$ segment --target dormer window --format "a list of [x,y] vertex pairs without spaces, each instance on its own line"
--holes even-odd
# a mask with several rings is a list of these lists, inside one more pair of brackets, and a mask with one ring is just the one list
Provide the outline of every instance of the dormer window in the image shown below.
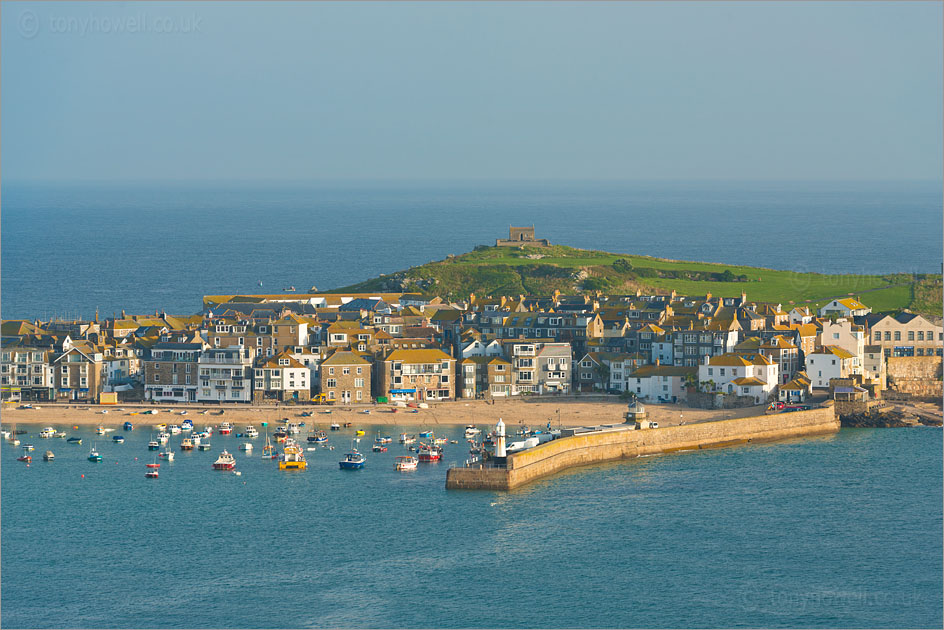
[[279,361],[278,362],[280,366],[288,366],[290,362],[289,361],[288,359],[283,359],[279,359]]

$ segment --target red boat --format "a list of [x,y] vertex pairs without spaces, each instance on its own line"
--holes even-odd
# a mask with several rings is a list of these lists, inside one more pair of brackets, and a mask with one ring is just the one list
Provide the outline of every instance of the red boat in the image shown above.
[[217,470],[233,470],[235,466],[235,458],[224,449],[219,457],[213,464],[213,468]]
[[32,459],[30,455],[24,455],[22,456],[17,458],[17,461],[25,462],[30,463]]
[[419,462],[433,462],[440,461],[442,457],[442,450],[440,447],[433,445],[425,445],[425,444],[420,447],[418,458]]
[[146,464],[146,467],[149,468],[160,468],[160,463],[149,463],[151,464]]

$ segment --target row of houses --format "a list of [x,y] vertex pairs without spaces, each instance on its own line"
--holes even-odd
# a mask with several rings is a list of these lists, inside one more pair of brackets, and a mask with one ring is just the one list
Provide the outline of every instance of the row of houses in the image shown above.
[[100,392],[127,392],[155,402],[305,402],[314,398],[351,404],[379,400],[444,400],[587,391],[628,392],[645,399],[678,402],[694,391],[748,396],[760,401],[829,387],[831,380],[853,378],[877,391],[885,388],[884,359],[890,356],[940,356],[944,339],[940,322],[909,313],[875,314],[857,299],[836,299],[814,312],[810,307],[750,302],[745,294],[735,297],[662,295],[566,296],[555,292],[552,296],[476,297],[454,303],[415,294],[345,295],[325,294],[205,297],[203,312],[190,316],[126,316],[84,322],[3,321],[1,392],[6,400],[96,400]]

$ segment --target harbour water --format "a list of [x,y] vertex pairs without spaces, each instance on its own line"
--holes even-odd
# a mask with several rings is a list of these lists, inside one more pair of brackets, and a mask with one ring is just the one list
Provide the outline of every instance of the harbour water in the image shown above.
[[[416,434],[422,427],[365,427],[366,469],[341,472],[337,462],[351,444],[352,428],[328,434],[335,449],[310,452],[307,472],[279,472],[275,462],[260,459],[260,437],[252,457],[236,449],[245,439],[214,434],[212,452],[178,452],[175,462],[162,464],[159,480],[144,479],[145,466],[156,454],[147,450],[148,427],[98,436],[89,428],[68,431],[84,438],[81,447],[36,437],[40,427],[23,425],[36,448],[31,466],[15,461],[21,448],[2,443],[2,628],[408,627],[941,627],[942,619],[942,432],[938,429],[844,429],[834,436],[640,459],[572,470],[510,493],[445,491],[446,466],[466,458],[461,426],[435,430],[461,443],[447,446],[444,461],[405,474],[393,471],[393,459],[405,449],[395,441],[400,430]],[[223,447],[236,454],[239,476],[210,469]],[[377,428],[395,439],[386,454],[368,451]],[[97,464],[85,460],[94,441],[105,460]],[[55,462],[40,461],[46,448],[55,450]],[[126,436],[125,444],[111,443],[116,433]]]
[[465,252],[506,235],[508,225],[535,225],[539,237],[581,248],[804,271],[868,274],[941,271],[941,183],[824,183],[820,182],[620,183],[594,182],[256,185],[242,184],[39,185],[4,182],[2,193],[2,317],[7,318],[92,317],[98,307],[103,317],[122,311],[145,313],[160,309],[177,315],[198,312],[203,294],[280,292],[283,287],[330,289]]

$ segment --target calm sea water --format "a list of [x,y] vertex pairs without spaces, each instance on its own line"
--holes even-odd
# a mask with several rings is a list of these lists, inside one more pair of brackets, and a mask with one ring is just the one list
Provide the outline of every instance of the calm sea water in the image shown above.
[[[31,467],[14,460],[19,449],[2,444],[2,624],[3,628],[404,627],[938,627],[942,626],[942,431],[933,429],[845,430],[830,437],[641,459],[574,470],[509,493],[445,491],[444,481],[447,464],[464,458],[463,444],[446,447],[446,462],[396,474],[392,459],[404,449],[395,442],[386,454],[369,453],[364,471],[340,471],[336,462],[350,443],[350,431],[330,434],[336,450],[312,453],[308,472],[279,473],[274,462],[236,452],[240,476],[210,470],[222,447],[234,451],[241,438],[213,436],[214,451],[182,453],[153,480],[144,479],[149,432],[138,427],[121,446],[81,429],[84,446],[37,438],[31,426],[35,460]],[[93,438],[106,460],[98,465],[85,461]],[[40,461],[45,448],[55,449],[55,462]],[[444,432],[461,441],[461,427]],[[400,428],[385,428],[395,438]]]
[[203,294],[277,292],[286,287],[329,289],[463,252],[507,234],[508,224],[535,225],[539,236],[571,246],[682,259],[701,260],[830,273],[940,272],[942,256],[942,193],[940,183],[854,184],[794,183],[450,184],[261,186],[240,185],[38,186],[3,182],[2,195],[2,317],[92,316],[97,306],[104,317],[125,309],[136,314],[161,309],[181,314],[199,311]]

